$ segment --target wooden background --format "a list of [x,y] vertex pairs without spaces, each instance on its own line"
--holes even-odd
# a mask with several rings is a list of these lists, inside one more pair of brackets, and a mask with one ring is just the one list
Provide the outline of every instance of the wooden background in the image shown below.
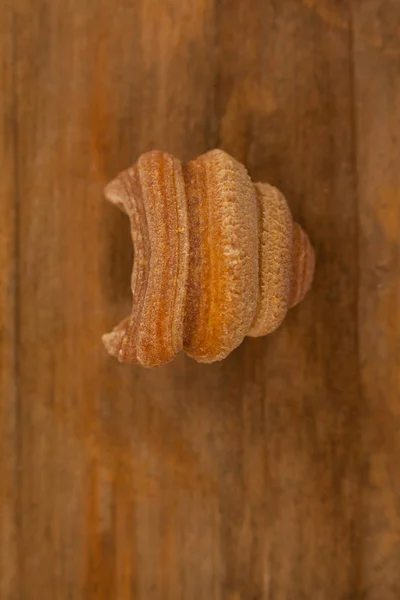
[[[5,600],[398,600],[400,593],[400,1],[392,0],[3,0],[0,9],[0,191],[0,363],[0,599]],[[158,370],[122,366],[107,356],[99,337],[129,312],[132,253],[127,219],[102,199],[103,185],[144,151],[157,147],[187,160],[211,148],[220,146],[248,166],[251,177],[278,185],[286,195],[296,218],[309,232],[318,254],[314,289],[277,332],[267,338],[247,341],[224,362],[204,367],[181,354],[173,363]]]

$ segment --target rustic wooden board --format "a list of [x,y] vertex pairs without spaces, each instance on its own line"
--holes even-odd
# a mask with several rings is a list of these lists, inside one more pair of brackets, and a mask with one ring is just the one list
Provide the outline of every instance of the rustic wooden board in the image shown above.
[[[231,0],[68,0],[23,0],[0,7],[0,162],[2,166],[0,217],[0,592],[1,600],[157,600],[398,599],[400,592],[400,3],[396,0],[248,0],[242,3]],[[222,147],[247,165],[253,179],[270,181],[284,191],[296,217],[309,233],[317,250],[317,270],[312,292],[273,336],[247,341],[224,362],[205,367],[182,355],[160,370],[124,367],[106,356],[99,337],[129,311],[132,255],[127,219],[102,199],[102,186],[141,153],[156,146],[187,160],[212,147]]]

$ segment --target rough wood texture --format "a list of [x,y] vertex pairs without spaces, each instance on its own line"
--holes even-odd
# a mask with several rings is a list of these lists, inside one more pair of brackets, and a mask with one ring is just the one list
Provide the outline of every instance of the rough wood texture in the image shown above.
[[[259,600],[354,600],[395,600],[400,596],[400,50],[400,3],[396,0],[246,0],[154,0],[40,0],[22,1],[0,7],[0,153],[1,157],[0,250],[0,596],[2,600]],[[278,185],[317,248],[317,268],[313,291],[270,338],[249,339],[223,363],[204,367],[183,356],[157,371],[121,366],[107,356],[99,336],[129,312],[131,252],[127,220],[101,198],[103,185],[144,151],[157,147],[187,160],[218,145],[247,165],[252,178]]]

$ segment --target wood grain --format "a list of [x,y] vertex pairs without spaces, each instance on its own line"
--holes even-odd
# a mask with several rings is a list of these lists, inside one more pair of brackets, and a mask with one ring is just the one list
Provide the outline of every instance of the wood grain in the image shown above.
[[[400,6],[396,0],[249,0],[237,3],[230,0],[122,0],[116,4],[107,0],[24,0],[0,9],[0,162],[2,166],[0,217],[0,599],[4,600],[162,600],[270,600],[333,599],[394,600],[400,596],[400,242]],[[213,147],[221,147],[246,164],[253,180],[266,180],[283,190],[298,222],[308,231],[317,251],[317,270],[312,292],[276,332],[267,338],[249,339],[223,362],[204,367],[181,354],[172,364],[154,370],[123,366],[108,358],[99,337],[129,312],[132,253],[127,219],[102,199],[103,185],[147,149],[158,148],[188,160]]]
[[18,508],[17,489],[18,468],[17,399],[18,393],[16,350],[17,346],[16,326],[17,322],[17,309],[16,305],[18,256],[16,245],[17,239],[18,183],[15,165],[17,152],[16,125],[15,117],[16,107],[14,63],[15,55],[15,21],[11,12],[0,8],[0,78],[4,92],[0,96],[0,163],[2,167],[2,175],[0,179],[0,368],[0,597],[12,600],[17,598],[18,583],[16,577],[18,568],[17,549],[17,512]]

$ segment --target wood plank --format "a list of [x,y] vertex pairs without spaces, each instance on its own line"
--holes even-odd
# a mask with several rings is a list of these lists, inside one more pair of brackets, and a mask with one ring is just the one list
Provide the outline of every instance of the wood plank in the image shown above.
[[0,181],[0,364],[0,597],[5,600],[18,600],[17,563],[17,522],[18,494],[17,470],[18,452],[17,415],[16,342],[17,332],[17,315],[15,297],[17,274],[16,235],[17,213],[17,175],[16,171],[17,135],[15,115],[15,23],[12,12],[0,6],[0,77],[2,94],[0,94],[0,163],[2,167],[2,173]]
[[354,2],[354,49],[357,110],[357,149],[358,161],[360,282],[359,305],[359,339],[363,405],[362,436],[363,459],[362,470],[362,567],[363,597],[373,600],[398,598],[400,594],[399,560],[400,542],[400,470],[399,466],[400,448],[400,179],[399,165],[400,147],[400,4],[395,1],[369,1],[359,4]]
[[[283,190],[297,218],[310,234],[317,251],[317,269],[312,295],[289,315],[283,327],[266,339],[248,342],[234,355],[237,388],[242,389],[240,401],[244,415],[241,458],[235,476],[244,480],[243,496],[227,549],[230,594],[234,597],[297,598],[329,598],[356,597],[358,590],[358,548],[357,541],[360,483],[358,438],[360,402],[357,347],[357,254],[352,113],[353,109],[350,37],[350,14],[346,3],[291,2],[262,4],[243,5],[242,14],[233,3],[226,2],[222,31],[224,66],[222,144],[245,162],[254,178],[269,181]],[[228,499],[231,504],[239,498],[237,492]],[[234,554],[241,540],[241,554]],[[256,475],[252,451],[256,456]]]
[[[21,319],[24,335],[20,345],[22,454],[22,593],[26,599],[33,588],[40,598],[109,598],[114,594],[121,598],[198,597],[219,597],[219,554],[215,547],[219,515],[210,474],[204,471],[185,433],[185,420],[178,421],[163,407],[175,393],[174,377],[188,378],[182,360],[159,374],[124,368],[108,359],[99,336],[126,313],[129,305],[129,276],[132,260],[127,221],[102,199],[102,189],[107,180],[146,149],[157,146],[188,158],[215,144],[209,137],[214,123],[208,111],[214,88],[213,55],[213,3],[171,4],[123,3],[118,11],[108,2],[69,3],[40,2],[41,7],[27,7],[18,24],[25,59],[20,64],[18,77],[23,157],[21,224]],[[191,514],[194,526],[186,527]]]

